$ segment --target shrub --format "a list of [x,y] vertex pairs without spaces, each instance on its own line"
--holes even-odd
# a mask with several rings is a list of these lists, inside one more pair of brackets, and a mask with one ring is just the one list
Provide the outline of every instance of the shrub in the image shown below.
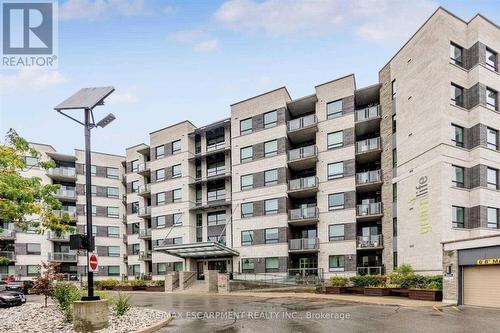
[[332,276],[330,279],[330,284],[335,287],[344,287],[348,284],[349,280],[347,277],[336,276]]
[[134,279],[136,280],[131,280],[130,283],[131,286],[139,286],[141,287],[146,285],[145,281],[140,279]]
[[116,315],[121,316],[125,314],[131,307],[131,301],[130,303],[131,295],[125,295],[121,293],[118,293],[118,296],[112,301],[113,309],[116,314]]
[[100,287],[105,288],[112,288],[118,285],[119,283],[119,281],[115,279],[109,278],[111,279],[106,279],[98,281],[100,286]]
[[59,309],[62,313],[65,321],[70,323],[72,320],[72,306],[73,302],[80,300],[82,296],[82,294],[78,287],[72,283],[66,282],[60,282],[55,285],[54,290],[52,294],[52,298],[56,301]]
[[443,280],[442,276],[440,275],[436,275],[432,276],[427,276],[427,283],[426,288],[429,289],[438,290],[442,290]]
[[401,283],[401,287],[404,288],[425,288],[427,284],[427,279],[425,276],[417,274],[413,274],[402,277]]
[[408,264],[403,264],[399,266],[398,266],[396,270],[394,271],[397,273],[404,276],[411,275],[415,273],[413,268]]
[[164,280],[153,280],[152,282],[154,286],[159,286],[163,287],[165,282]]
[[386,282],[386,276],[380,275],[364,275],[360,276],[354,276],[350,278],[351,282],[357,287],[381,287],[385,286]]

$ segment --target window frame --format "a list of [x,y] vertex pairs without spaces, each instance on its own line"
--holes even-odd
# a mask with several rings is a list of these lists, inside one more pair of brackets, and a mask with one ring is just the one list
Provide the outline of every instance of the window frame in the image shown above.
[[181,226],[183,225],[182,216],[183,218],[183,213],[174,213],[173,215],[172,213],[173,226]]
[[[156,204],[157,206],[164,205],[167,203],[166,200],[166,192],[159,192],[155,194],[156,196]],[[160,199],[161,197],[161,201]]]
[[[254,230],[242,230],[241,233],[241,246],[249,246],[254,245],[254,240],[255,242],[254,235]],[[244,241],[245,237],[245,235],[249,237],[250,239],[250,241]]]
[[[181,139],[177,139],[179,140],[172,141],[171,144],[172,151],[172,155],[175,155],[181,153],[182,150]],[[177,146],[178,144],[178,148]]]
[[[172,203],[175,203],[182,202],[182,188],[172,189]],[[177,197],[177,193],[180,193],[179,197],[178,195]]]
[[[264,215],[274,215],[278,214],[279,210],[279,200],[276,198],[271,198],[273,199],[268,199],[264,200]],[[268,203],[272,203],[270,202],[276,202],[276,209],[273,209],[268,211],[267,207]]]
[[[346,267],[345,266],[345,255],[330,255],[329,258],[329,272],[344,272]],[[332,263],[334,263],[337,265],[332,265]],[[333,258],[333,262],[332,260]]]
[[[343,115],[343,100],[341,99],[336,99],[338,100],[331,101],[326,104],[326,111],[327,119],[332,119],[340,117],[344,116]],[[335,106],[339,104],[340,106],[340,110],[334,109],[333,106]]]
[[[278,140],[276,139],[272,140],[271,140],[264,142],[264,157],[268,157],[277,156],[278,154]],[[275,142],[276,148],[275,150],[267,151],[267,145],[270,144],[274,144]]]
[[[333,132],[327,134],[327,148],[328,150],[338,148],[340,148],[344,146],[344,132],[345,131],[342,130]],[[330,143],[330,139],[332,136],[332,139],[334,135],[339,135],[337,134],[341,134],[341,141],[339,142],[334,143]]]
[[[119,170],[118,168],[110,167],[106,167],[106,178],[113,179],[119,179]],[[113,173],[110,173],[110,171],[113,171]],[[114,173],[115,171],[116,173],[116,174]]]
[[[328,205],[329,211],[336,210],[345,209],[345,192],[340,192],[336,193],[332,193],[328,195]],[[342,196],[342,204],[340,205],[331,205],[331,196],[332,198],[335,196]]]
[[[464,148],[465,144],[464,140],[465,136],[465,131],[464,127],[455,124],[451,124],[454,129],[454,135],[451,141],[454,142],[455,146],[459,147]],[[458,134],[461,132],[461,140],[463,141],[457,141],[457,130],[459,131]]]
[[[487,47],[486,46],[485,57],[485,66],[490,69],[494,71],[497,71],[498,61],[498,53],[491,49]],[[488,54],[489,52],[494,58],[493,64],[489,63],[489,59]]]
[[[465,188],[465,168],[460,166],[454,165],[452,165],[452,171],[453,169],[452,178],[452,183],[454,187],[461,188]],[[456,172],[460,170],[461,171],[461,175],[462,179],[460,180]]]
[[[27,243],[26,246],[26,255],[41,255],[41,243]],[[35,246],[35,249],[32,248],[30,251],[30,246]]]
[[[328,226],[328,230],[329,242],[338,241],[342,241],[346,240],[345,237],[345,224],[331,224]],[[341,227],[342,229],[342,233],[338,235],[332,236],[332,228],[339,228]]]
[[[120,227],[114,226],[107,226],[107,237],[112,238],[120,238]],[[110,233],[110,230],[116,230],[119,232],[115,233]]]
[[[244,135],[249,134],[253,132],[253,122],[252,117],[248,118],[245,119],[241,120],[240,121],[240,135]],[[250,126],[250,127],[245,129],[241,129],[244,127],[242,125],[246,122],[248,122],[249,120]]]
[[[120,246],[107,246],[107,256],[110,257],[120,257],[121,255],[121,251]],[[111,249],[115,250],[115,252],[110,251],[110,249]],[[116,253],[116,249],[118,249],[118,253],[117,251]]]
[[[495,168],[487,167],[487,187],[491,189],[498,190],[499,188],[498,183],[499,185],[499,171],[496,169]],[[492,183],[492,178],[491,180],[490,175],[493,174],[494,176],[493,182]]]
[[[344,176],[345,169],[344,168],[344,161],[339,161],[341,162],[334,162],[327,164],[327,176],[328,180],[343,178]],[[332,167],[339,164],[342,166],[342,172],[340,173],[330,174],[330,167]]]
[[397,95],[397,86],[396,79],[393,79],[391,82],[391,100],[395,100]]
[[[498,92],[495,90],[489,87],[486,87],[486,107],[492,110],[497,111],[498,109]],[[489,94],[494,94],[493,103],[492,105],[489,101]]]
[[[465,102],[464,97],[465,89],[461,86],[458,85],[454,83],[450,84],[450,103],[453,105],[464,108],[463,107]],[[461,92],[457,97],[456,93],[457,89]],[[454,92],[455,92],[452,97],[452,94],[453,90],[451,90],[451,89],[455,89]]]
[[[39,265],[26,265],[27,269],[27,276],[30,277],[40,276],[41,268],[41,266]],[[33,273],[32,268],[36,268],[36,272],[34,272]]]
[[[499,131],[490,127],[487,127],[487,147],[491,149],[498,150],[499,144]],[[490,139],[492,135],[495,141],[496,142],[491,142]]]
[[[264,171],[264,186],[270,186],[277,185],[279,180],[279,173],[278,169],[270,169],[272,170],[268,170]],[[267,177],[271,172],[275,173],[276,176],[275,179],[268,180]]]
[[[272,110],[274,111],[270,111],[263,114],[263,128],[265,129],[269,128],[276,127],[278,123],[278,115],[277,110]],[[269,123],[266,119],[267,115],[268,116],[273,114],[275,119],[272,119]]]
[[[254,273],[255,269],[255,262],[254,258],[243,258],[241,259],[242,265],[242,273]],[[245,266],[251,264],[251,268],[247,268],[250,266]]]
[[[247,203],[243,203],[239,206],[241,206],[241,218],[250,218],[254,216],[254,203],[252,202],[245,202]],[[251,207],[251,212],[249,213],[244,213],[244,211],[243,207],[248,207],[246,206]]]
[[[455,228],[461,228],[461,229],[465,228],[465,207],[457,206],[452,206],[452,227]],[[462,221],[459,221],[458,218],[459,214],[458,213],[460,210],[462,213]]]
[[[254,185],[254,175],[252,174],[248,174],[246,175],[242,175],[240,178],[240,190],[246,190],[253,189]],[[251,179],[251,183],[244,185],[244,180],[246,181],[248,180]]]
[[[107,206],[106,209],[106,214],[108,218],[117,218],[119,217],[120,211],[119,207],[109,206]],[[111,212],[115,211],[116,209],[116,213],[115,214]]]
[[[177,178],[182,176],[182,164],[176,164],[171,167],[171,177],[173,178]],[[178,167],[178,173],[175,173],[175,171]]]
[[[240,150],[240,163],[245,163],[249,162],[253,160],[253,146],[249,146],[245,147],[242,147]],[[249,155],[251,156],[243,158],[243,152],[249,150],[251,154]]]
[[[498,229],[500,228],[500,210],[499,208],[491,207],[487,207],[487,228]],[[492,214],[495,218],[494,222],[490,220],[490,212],[493,212],[493,214]]]
[[[270,273],[279,272],[279,258],[277,257],[269,257],[265,258],[265,271],[266,273]],[[273,261],[275,260],[277,264],[277,267],[274,267],[274,264],[273,267],[268,267],[268,262],[271,262],[271,260]]]
[[[452,63],[458,66],[463,67],[464,67],[464,48],[457,44],[451,41],[450,42],[450,59]],[[457,50],[458,50],[460,54],[459,55],[460,59],[457,59],[457,58],[454,51]]]
[[155,150],[155,159],[160,159],[165,157],[165,145],[159,145],[154,148]]
[[[279,228],[275,227],[276,228],[266,228],[264,231],[264,243],[267,244],[275,244],[279,243]],[[275,230],[275,236],[274,233],[269,236],[274,236],[268,238],[268,232],[274,232]]]

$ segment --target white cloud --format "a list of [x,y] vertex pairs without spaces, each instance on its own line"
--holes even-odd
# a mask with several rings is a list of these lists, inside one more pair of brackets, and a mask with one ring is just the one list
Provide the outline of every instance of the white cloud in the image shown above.
[[150,10],[148,9],[144,0],[68,0],[59,5],[59,18],[62,20],[96,20],[105,18],[113,15],[132,16],[149,14]]
[[197,52],[211,52],[217,49],[218,45],[217,39],[213,37],[207,32],[201,29],[195,29],[191,30],[185,30],[176,32],[173,37],[177,42],[189,45]]
[[60,72],[52,70],[48,70],[37,68],[32,68],[28,67],[20,70],[15,74],[9,75],[0,74],[0,93],[5,95],[14,92],[17,94],[23,94],[33,92],[38,92],[46,90],[58,85],[65,83],[67,80]]
[[304,1],[286,0],[267,0],[263,1],[251,0],[230,0],[223,3],[214,14],[214,20],[223,27],[231,30],[249,33],[263,31],[273,36],[316,35],[329,34],[347,28],[360,37],[371,41],[378,42],[388,40],[398,42],[407,37],[436,9],[437,5],[430,0],[403,1],[399,0],[308,0]]

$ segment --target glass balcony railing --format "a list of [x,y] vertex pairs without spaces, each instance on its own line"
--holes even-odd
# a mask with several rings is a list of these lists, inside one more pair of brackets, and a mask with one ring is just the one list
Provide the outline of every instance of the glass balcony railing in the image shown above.
[[139,260],[151,260],[152,258],[152,251],[140,251],[139,254]]
[[2,229],[4,230],[0,231],[0,239],[15,239],[16,233],[16,231],[14,230]]
[[55,195],[55,196],[59,198],[72,199],[76,199],[76,190],[73,188],[59,188]]
[[55,210],[53,211],[56,216],[61,217],[65,214],[68,214],[70,218],[70,219],[74,220],[77,219],[77,215],[76,210],[72,211],[74,210],[71,211],[63,209],[64,210]]
[[373,138],[360,141],[356,142],[356,154],[359,154],[375,150],[377,150],[381,149],[381,142],[380,137],[375,137],[377,138]]
[[47,170],[47,174],[50,176],[54,176],[72,178],[76,178],[76,169],[72,167],[59,167],[55,168],[52,168]]
[[226,169],[224,165],[222,166],[220,166],[207,168],[207,177],[211,177],[219,175],[222,175],[226,173]]
[[307,146],[291,150],[288,153],[288,162],[293,161],[311,157],[317,156],[318,151],[316,145],[309,145],[311,146]]
[[363,267],[357,267],[357,274],[360,275],[382,275],[384,272],[384,267],[382,266],[367,266]]
[[355,121],[358,122],[376,118],[380,117],[380,112],[379,105],[375,105],[375,106],[368,107],[363,109],[356,110],[355,113]]
[[357,216],[365,216],[378,215],[382,214],[382,203],[380,202],[374,202],[376,203],[362,204],[357,205]]
[[383,235],[379,234],[381,235],[360,236],[357,237],[357,247],[358,249],[369,248],[378,248],[383,246]]
[[293,251],[308,250],[314,250],[319,248],[319,239],[317,238],[303,238],[299,239],[293,239],[289,240],[289,250]]
[[224,140],[222,141],[210,144],[207,144],[206,151],[208,152],[215,151],[221,149],[223,149],[225,146],[225,142]]
[[140,186],[138,190],[138,192],[139,194],[143,194],[151,192],[151,184],[147,184]]
[[150,238],[151,236],[151,231],[152,229],[150,228],[146,228],[148,229],[140,229],[139,232],[138,237],[141,238]]
[[51,252],[53,253],[48,253],[48,258],[50,261],[65,262],[77,262],[77,253],[75,252]]
[[317,120],[316,115],[309,115],[307,116],[306,116],[288,121],[287,128],[288,126],[288,131],[293,131],[308,127],[316,124]]
[[314,188],[318,186],[318,178],[315,176],[309,176],[311,177],[306,177],[302,178],[289,180],[289,191],[296,191],[309,189]]
[[220,200],[225,200],[226,198],[226,193],[225,189],[220,190],[212,191],[211,191],[207,193],[207,200],[208,202]]
[[138,215],[141,216],[146,216],[151,214],[151,207],[149,206],[145,206],[147,207],[140,207],[138,210]]
[[381,180],[381,170],[373,170],[375,171],[370,171],[358,173],[356,175],[356,184],[359,185],[374,183],[382,181]]
[[319,211],[318,207],[306,207],[304,208],[290,209],[289,212],[289,219],[290,221],[294,221],[310,219],[317,219],[319,216]]
[[137,172],[140,173],[142,172],[146,172],[150,171],[150,163],[148,162],[140,164],[139,164],[137,168]]
[[13,251],[0,251],[0,257],[4,257],[12,261],[14,261],[16,258],[15,252]]
[[48,231],[47,238],[48,240],[52,240],[69,241],[70,239],[70,235],[73,233],[65,233],[58,235],[54,232],[52,231]]

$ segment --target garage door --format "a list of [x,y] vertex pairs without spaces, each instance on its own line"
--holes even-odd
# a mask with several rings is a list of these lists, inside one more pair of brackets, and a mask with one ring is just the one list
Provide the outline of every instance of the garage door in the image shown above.
[[500,307],[500,265],[493,265],[491,266],[479,266],[465,267],[463,273],[463,303],[467,305],[495,307]]

